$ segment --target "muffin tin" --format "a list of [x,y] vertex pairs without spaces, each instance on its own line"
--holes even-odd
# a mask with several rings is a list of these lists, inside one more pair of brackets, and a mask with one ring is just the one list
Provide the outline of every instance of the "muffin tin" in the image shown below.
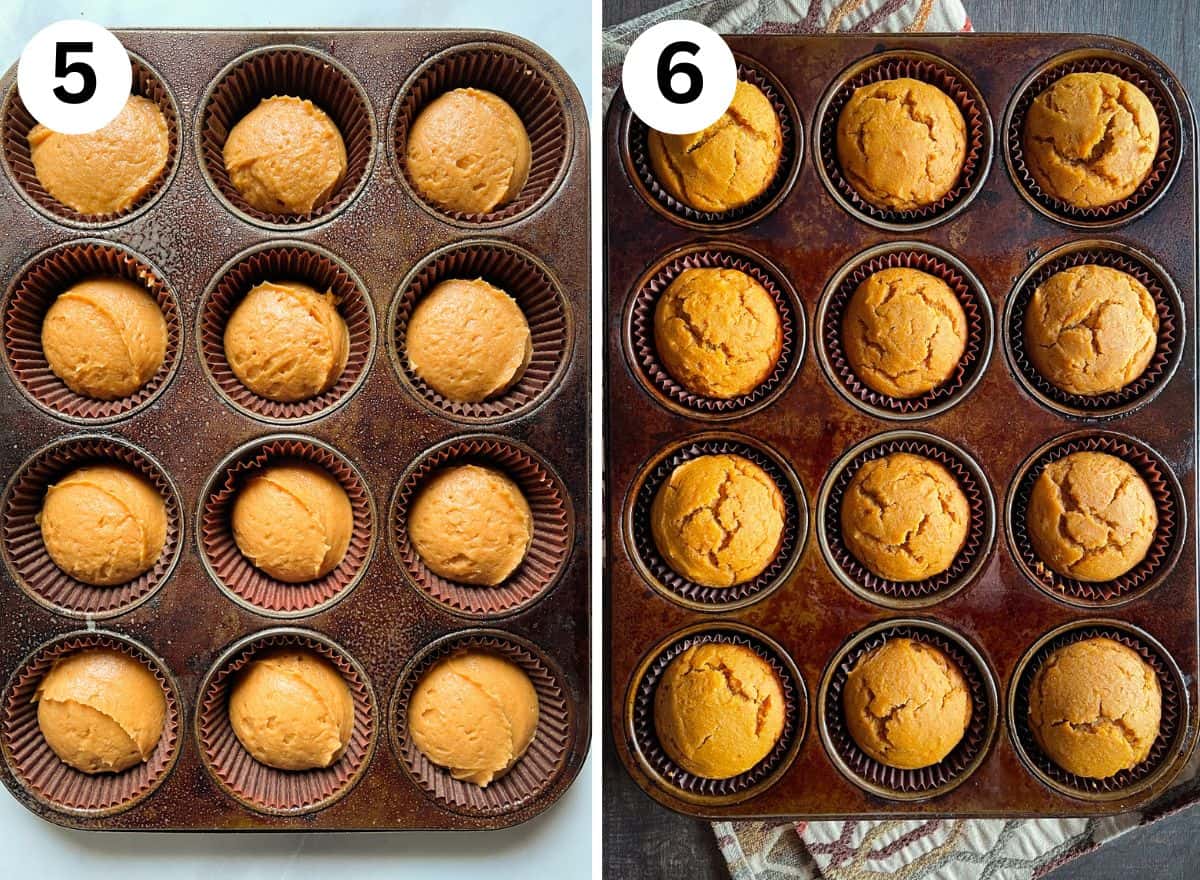
[[[605,314],[607,698],[616,750],[634,779],[652,797],[674,810],[703,817],[1068,816],[1111,814],[1143,805],[1166,789],[1196,745],[1198,692],[1196,502],[1196,136],[1189,101],[1174,75],[1145,50],[1116,38],[1085,35],[939,35],[791,36],[762,34],[727,38],[743,74],[770,86],[796,140],[764,204],[730,215],[699,215],[665,202],[644,159],[645,129],[617,93],[605,126],[606,298]],[[1130,393],[1094,406],[1056,399],[1025,376],[1009,304],[1045,267],[1083,254],[1136,269],[1151,280],[1164,332],[1149,375]],[[1068,70],[1119,70],[1148,87],[1162,117],[1163,145],[1149,186],[1116,211],[1060,213],[1027,186],[1012,131],[1029,85]],[[774,467],[782,488],[799,491],[786,528],[794,542],[767,582],[727,591],[698,589],[666,571],[646,536],[649,499],[664,462],[707,446],[750,451]],[[797,735],[748,775],[700,786],[665,759],[646,710],[656,675],[681,639],[737,638],[770,652],[791,677]],[[1092,633],[1111,634],[1137,649],[1157,668],[1165,697],[1161,735],[1146,765],[1093,784],[1048,768],[1021,719],[1022,685],[1047,646]],[[1079,447],[1110,449],[1143,471],[1160,506],[1161,530],[1148,562],[1124,580],[1095,589],[1038,578],[1013,515],[1024,503],[1023,475],[1059,452]],[[971,129],[970,172],[943,205],[904,215],[873,210],[845,191],[831,151],[831,114],[851,86],[885,74],[918,76],[950,90]],[[763,388],[727,404],[681,394],[657,364],[650,335],[655,298],[677,267],[698,264],[747,266],[790,313],[791,350]],[[922,450],[955,469],[972,505],[972,534],[952,577],[916,585],[893,585],[866,574],[840,551],[836,504],[850,471],[869,456],[890,448]],[[893,634],[940,644],[964,663],[977,715],[961,746],[939,764],[919,772],[893,771],[867,759],[846,736],[837,694],[852,658]],[[862,388],[845,369],[836,316],[855,277],[887,265],[910,265],[945,276],[969,313],[968,359],[942,392],[900,403]]]
[[[564,72],[545,52],[511,35],[472,31],[314,31],[131,30],[116,32],[138,63],[134,86],[167,108],[173,152],[162,184],[124,215],[88,219],[60,209],[32,181],[23,136],[30,124],[15,95],[13,70],[0,83],[0,177],[3,358],[6,376],[0,380],[0,467],[7,480],[1,500],[0,739],[4,782],[20,802],[49,821],[85,829],[219,830],[487,829],[517,824],[550,807],[578,774],[589,743],[589,247],[588,134],[584,103]],[[528,670],[541,697],[544,716],[531,750],[509,775],[484,791],[456,782],[410,747],[405,726],[407,699],[424,662],[467,644],[504,653]],[[538,172],[514,209],[486,217],[446,216],[414,195],[396,158],[400,123],[435,95],[460,85],[487,86],[510,98],[530,129]],[[56,760],[39,734],[30,694],[56,655],[90,645],[114,646],[147,663],[168,693],[168,726],[151,762],[124,774],[88,778]],[[536,351],[526,378],[494,404],[461,407],[442,400],[403,369],[403,323],[417,296],[457,272],[507,285],[529,313]],[[406,501],[433,467],[452,459],[491,463],[522,483],[536,516],[534,548],[510,585],[490,596],[431,578],[402,533]],[[145,473],[165,494],[169,523],[167,551],[148,575],[116,589],[88,587],[63,576],[46,555],[35,520],[46,484],[72,466],[96,460],[121,460]],[[168,360],[143,393],[117,404],[96,404],[73,395],[49,370],[39,351],[40,316],[59,289],[96,270],[142,281],[164,307],[169,329]],[[329,770],[292,774],[254,764],[231,733],[224,707],[229,678],[259,649],[302,644],[325,656],[347,677],[355,702],[355,730],[346,756]],[[253,396],[233,378],[219,342],[233,299],[267,277],[295,278],[338,292],[351,334],[351,357],[343,380],[311,403],[278,404]],[[299,456],[321,463],[348,489],[355,515],[354,538],[344,563],[320,581],[297,587],[278,584],[244,563],[229,539],[229,491],[275,456]],[[274,90],[317,98],[336,119],[347,141],[351,173],[327,206],[303,218],[262,215],[242,203],[223,177],[219,146],[231,121]]]

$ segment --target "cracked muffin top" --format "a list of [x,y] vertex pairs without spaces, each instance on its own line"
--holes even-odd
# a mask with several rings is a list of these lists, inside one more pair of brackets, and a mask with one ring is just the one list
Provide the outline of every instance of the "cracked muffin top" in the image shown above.
[[1110,73],[1071,73],[1059,79],[1032,101],[1024,124],[1023,145],[1027,166],[1039,186],[1053,197],[1079,208],[1098,208],[1123,200],[1135,192],[1150,171],[1159,147],[1159,119],[1147,95],[1136,86]]
[[933,275],[912,268],[896,267],[876,272],[861,282],[848,303],[843,320],[843,345],[851,367],[860,380],[874,391],[898,398],[918,397],[936,388],[952,376],[964,352],[967,336],[966,316],[958,299],[946,283]]
[[956,184],[966,157],[966,128],[961,110],[949,96],[935,86],[908,77],[873,82],[856,89],[839,115],[836,137],[836,154],[840,167],[854,189],[869,203],[883,209],[911,211],[939,202]]
[[842,538],[850,552],[873,573],[888,580],[903,582],[919,581],[942,573],[949,568],[966,541],[970,522],[969,504],[953,475],[940,463],[919,455],[899,452],[865,462],[851,480],[841,504]]
[[782,153],[782,130],[777,114],[765,94],[753,84],[738,80],[731,105],[716,122],[699,132],[676,135],[650,130],[648,138],[649,161],[658,180],[674,198],[698,211],[723,212],[744,206],[765,192],[775,177]]
[[654,720],[657,737],[671,760],[693,775],[714,779],[727,779],[750,770],[769,754],[782,735],[786,720],[783,689],[770,663],[749,648],[738,644],[708,642],[690,646],[670,662],[655,692]]
[[784,501],[778,486],[762,468],[741,456],[729,454],[702,455],[678,465],[655,494],[650,513],[651,534],[660,553],[673,570],[690,581],[709,587],[727,587],[750,581],[767,568],[779,551],[784,531]]
[[1130,274],[1103,265],[1082,265],[1056,273],[1036,288],[1025,313],[1026,351],[1036,370],[1056,387],[1073,394],[1089,396],[1119,391],[1142,375],[1156,351],[1159,322],[1155,301],[1144,285]]
[[1105,778],[1134,767],[1147,758],[1159,731],[1161,715],[1161,689],[1155,670],[1134,650],[1114,640],[1098,636],[1055,649],[1036,672],[1030,688],[1028,718],[1032,734],[1040,747],[1054,763],[1071,773],[1088,778]]
[[749,393],[769,377],[779,359],[783,337],[780,317],[772,297],[753,277],[739,270],[722,268],[686,269],[670,283],[656,304],[654,319],[654,343],[663,365],[674,379],[691,392],[710,397],[728,399]]
[[1044,564],[1061,575],[1086,582],[1100,582],[1114,579],[1128,572],[1144,559],[1152,543],[1158,522],[1155,501],[1145,481],[1133,466],[1118,457],[1104,453],[1084,451],[1070,454],[1047,465],[1035,481],[1027,511],[1028,531],[1035,552]]
[[843,694],[843,710],[848,730],[858,746],[872,758],[888,766],[903,769],[916,769],[939,763],[959,744],[972,718],[972,701],[968,686],[957,664],[934,646],[907,638],[893,638],[861,657],[848,674]]

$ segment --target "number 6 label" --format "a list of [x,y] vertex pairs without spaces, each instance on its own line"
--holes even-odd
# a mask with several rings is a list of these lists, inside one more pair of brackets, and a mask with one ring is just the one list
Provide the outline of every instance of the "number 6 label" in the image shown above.
[[100,25],[81,20],[63,20],[50,25],[37,33],[25,47],[18,62],[17,85],[21,99],[33,117],[49,129],[68,134],[83,134],[102,128],[114,119],[128,101],[132,83],[132,70],[128,54],[117,38]]
[[721,36],[700,23],[684,20],[672,20],[657,24],[639,35],[628,51],[622,70],[622,83],[626,99],[634,113],[651,128],[669,134],[687,134],[699,131],[717,121],[730,105],[736,88],[737,72],[733,55]]

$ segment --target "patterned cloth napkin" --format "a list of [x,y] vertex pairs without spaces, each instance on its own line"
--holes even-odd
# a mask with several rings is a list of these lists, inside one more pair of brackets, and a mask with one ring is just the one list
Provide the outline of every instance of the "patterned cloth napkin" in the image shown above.
[[[712,826],[734,880],[819,880],[881,880],[888,877],[927,880],[1031,880],[1130,830],[1200,802],[1200,751],[1196,752],[1173,789],[1143,810],[1102,819],[994,820],[912,820],[788,822],[717,822]],[[605,108],[619,84],[621,60],[633,39],[645,29],[662,20],[684,18],[700,21],[721,33],[769,33],[970,31],[972,26],[959,0],[682,0],[603,31],[603,83]]]

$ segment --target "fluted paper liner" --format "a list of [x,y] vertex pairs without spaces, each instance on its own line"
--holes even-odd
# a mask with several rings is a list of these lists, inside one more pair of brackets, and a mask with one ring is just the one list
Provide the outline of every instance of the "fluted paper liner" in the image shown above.
[[[75,632],[58,637],[41,647],[14,672],[3,697],[3,719],[0,728],[4,758],[15,779],[36,798],[58,811],[84,816],[108,816],[127,810],[150,796],[168,776],[180,751],[184,707],[169,671],[134,642],[114,634],[99,632]],[[85,774],[60,760],[47,743],[38,725],[35,693],[41,681],[57,660],[86,649],[109,649],[119,651],[144,665],[161,685],[167,705],[161,738],[147,760],[118,773]]]
[[[513,220],[535,209],[558,184],[567,164],[570,139],[566,111],[560,91],[534,60],[518,50],[498,44],[474,43],[448,49],[429,60],[404,87],[392,111],[389,127],[393,157],[399,176],[406,180],[414,195],[434,210],[454,220],[467,223],[492,224]],[[531,158],[528,180],[512,201],[489,212],[475,213],[447,210],[426,199],[411,179],[407,163],[407,138],[411,125],[432,101],[443,94],[458,88],[475,88],[492,92],[507,102],[522,121],[530,142]]]
[[[422,593],[456,613],[475,618],[509,614],[528,607],[554,587],[567,564],[574,542],[572,508],[565,487],[549,465],[533,452],[505,438],[487,435],[454,439],[423,454],[402,477],[393,498],[390,519],[395,555],[408,578]],[[499,471],[517,484],[529,505],[533,521],[532,540],[521,563],[505,581],[495,586],[478,586],[455,582],[431,572],[410,540],[407,523],[411,505],[429,479],[445,467],[473,464]]]
[[[226,68],[204,98],[199,120],[197,151],[202,169],[228,206],[262,224],[277,227],[303,227],[327,220],[344,208],[365,185],[375,146],[374,120],[366,93],[350,72],[328,55],[299,46],[277,46],[252,50]],[[342,135],[347,155],[347,168],[343,179],[324,204],[307,213],[299,214],[264,212],[250,205],[230,181],[222,153],[230,130],[263,100],[275,96],[288,96],[309,100],[328,115]]]
[[[414,269],[393,300],[390,328],[393,362],[404,381],[428,404],[456,418],[475,421],[494,421],[524,414],[552,391],[562,373],[570,346],[570,330],[566,303],[557,281],[541,263],[521,249],[500,241],[464,242],[431,254]],[[532,347],[530,362],[517,382],[504,393],[480,402],[455,401],[445,397],[423,380],[411,366],[406,349],[408,323],[417,304],[441,282],[454,279],[472,280],[481,278],[514,298],[529,325]]]
[[[301,422],[327,414],[350,398],[365,380],[374,349],[374,315],[371,301],[361,283],[346,265],[332,255],[303,243],[281,243],[247,253],[215,279],[201,302],[198,332],[201,355],[210,377],[222,395],[235,406],[249,414],[277,424]],[[349,333],[349,347],[346,365],[331,389],[309,399],[293,402],[280,402],[258,395],[241,383],[229,364],[224,347],[224,335],[230,317],[252,287],[267,281],[304,283],[321,293],[329,292],[334,295],[338,312],[345,322]]]
[[[1133,438],[1110,432],[1086,432],[1081,435],[1067,435],[1031,462],[1027,462],[1015,478],[1008,502],[1008,529],[1015,556],[1025,574],[1038,586],[1050,594],[1078,604],[1098,605],[1124,602],[1150,591],[1170,572],[1178,558],[1184,544],[1186,511],[1181,489],[1169,466],[1157,453]],[[1145,558],[1127,573],[1109,581],[1087,582],[1057,574],[1041,561],[1034,549],[1028,533],[1027,512],[1032,489],[1045,466],[1073,452],[1092,451],[1113,455],[1131,464],[1144,480],[1155,502],[1159,524]]]
[[644,197],[664,208],[668,214],[694,225],[730,228],[752,222],[776,206],[789,191],[803,153],[802,124],[782,86],[762,68],[746,59],[737,58],[737,78],[759,88],[772,105],[781,126],[781,155],[775,175],[763,193],[743,206],[720,212],[700,211],[678,200],[661,185],[650,163],[648,149],[649,127],[632,113],[629,120],[627,149],[639,188]]
[[[804,311],[794,290],[785,279],[760,258],[738,248],[714,247],[689,251],[668,259],[636,292],[630,309],[628,331],[632,353],[644,381],[664,398],[702,418],[728,418],[742,415],[766,405],[786,389],[802,364],[806,338]],[[727,399],[706,396],[687,389],[676,380],[661,362],[654,338],[654,316],[658,301],[669,285],[686,270],[694,268],[721,268],[738,270],[750,276],[762,286],[772,298],[780,318],[782,337],[781,351],[773,369],[764,381],[748,393]]]
[[[125,613],[149,599],[166,582],[178,559],[182,547],[184,522],[179,495],[163,468],[146,453],[126,441],[97,435],[82,435],[54,442],[33,454],[16,472],[3,498],[2,536],[4,559],[15,580],[36,601],[67,617],[101,619]],[[75,579],[58,567],[48,555],[37,520],[48,487],[79,467],[98,464],[123,465],[145,477],[163,498],[167,519],[164,545],[157,562],[147,571],[126,583],[110,586],[94,586]]]
[[[648,666],[643,677],[635,683],[632,708],[632,732],[636,742],[635,755],[668,784],[692,796],[744,800],[760,793],[794,760],[794,745],[803,738],[808,716],[808,703],[803,684],[795,676],[788,662],[765,642],[739,629],[723,629],[716,624],[713,629],[685,635],[662,650]],[[726,779],[711,779],[688,772],[673,761],[663,748],[656,732],[654,713],[655,693],[664,673],[672,661],[690,647],[708,643],[731,644],[750,649],[770,665],[783,690],[785,725],[778,740],[765,758],[748,771]]]
[[15,84],[11,88],[5,105],[3,123],[3,146],[4,164],[11,180],[36,206],[59,222],[79,228],[104,228],[123,222],[146,210],[164,191],[175,173],[179,161],[180,121],[174,99],[162,78],[142,59],[130,52],[132,72],[131,94],[146,98],[155,103],[163,114],[167,125],[168,151],[165,167],[159,177],[142,195],[123,211],[103,214],[84,214],[76,211],[51,196],[38,178],[32,161],[28,134],[37,123],[21,99]]
[[[18,273],[3,302],[3,351],[9,371],[23,392],[41,407],[62,418],[73,422],[100,425],[130,416],[150,405],[166,389],[180,361],[182,321],[177,298],[162,274],[148,260],[122,245],[89,240],[57,245],[37,256]],[[74,392],[52,371],[43,350],[41,336],[44,317],[59,295],[75,284],[94,277],[118,277],[142,287],[158,304],[166,323],[167,339],[163,361],[157,372],[133,394],[113,400],[99,400]]]
[[[577,734],[576,722],[560,675],[541,652],[525,641],[498,631],[479,630],[465,632],[439,641],[421,651],[401,675],[391,706],[390,727],[392,746],[401,764],[425,794],[443,807],[462,814],[481,816],[496,816],[513,812],[529,805],[549,789],[564,769],[571,744]],[[413,693],[425,673],[439,661],[458,652],[468,650],[490,652],[511,661],[528,675],[538,697],[539,715],[533,738],[526,752],[509,771],[484,787],[453,778],[449,770],[433,763],[417,748],[409,733],[408,707]]]
[[[735,438],[701,438],[679,446],[640,477],[630,514],[633,545],[639,561],[665,591],[686,601],[716,610],[764,598],[784,583],[797,565],[808,535],[808,512],[807,503],[795,480],[776,459],[759,448]],[[784,501],[784,527],[779,549],[770,564],[756,578],[728,587],[710,587],[690,581],[675,571],[662,556],[653,537],[650,519],[651,509],[655,496],[677,467],[701,455],[730,454],[747,459],[762,469],[776,485]]]
[[[373,752],[377,729],[375,698],[367,675],[342,647],[315,633],[267,631],[222,661],[208,673],[199,695],[196,726],[202,761],[223,790],[251,809],[272,814],[295,815],[320,811],[345,796],[363,775]],[[349,742],[343,755],[329,767],[298,771],[280,770],[258,762],[244,748],[234,732],[228,713],[229,691],[239,672],[258,654],[273,648],[306,648],[330,662],[343,677],[350,691],[354,707],[354,720]]]
[[[362,477],[346,458],[332,449],[306,439],[289,437],[271,438],[267,437],[243,452],[213,475],[202,496],[198,527],[201,550],[206,567],[221,588],[237,600],[268,616],[292,617],[315,613],[326,608],[346,595],[362,578],[370,559],[374,535],[373,510],[370,492]],[[232,529],[232,511],[237,493],[246,482],[268,466],[298,459],[319,466],[339,482],[349,498],[353,513],[353,526],[349,546],[341,562],[325,576],[307,582],[291,583],[277,580],[255,566],[239,550]]]

